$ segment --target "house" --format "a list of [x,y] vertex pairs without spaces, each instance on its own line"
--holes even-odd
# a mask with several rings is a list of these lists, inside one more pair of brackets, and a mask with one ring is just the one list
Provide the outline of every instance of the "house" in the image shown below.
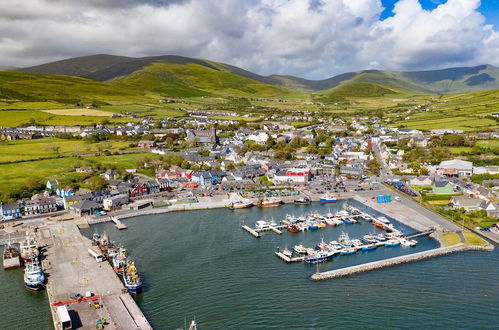
[[432,186],[433,182],[433,180],[431,177],[427,176],[418,176],[420,177],[415,177],[410,179],[408,183],[409,185],[414,186]]
[[193,172],[191,181],[202,185],[210,185],[208,184],[214,185],[220,183],[223,177],[226,175],[225,172],[219,171],[208,171]]
[[253,141],[258,144],[263,145],[265,145],[268,139],[269,139],[269,135],[265,132],[258,132],[260,133],[250,135],[245,139]]
[[100,175],[100,176],[106,180],[106,181],[115,180],[119,179],[120,175],[119,173],[114,170],[110,169],[109,169]]
[[211,129],[207,130],[187,130],[186,133],[186,141],[191,142],[195,141],[200,144],[206,145],[210,145],[214,146],[219,145],[219,140],[215,129]]
[[458,209],[462,208],[466,211],[478,210],[484,201],[478,198],[471,198],[464,196],[456,196],[451,199],[450,203],[452,204],[453,209]]
[[426,137],[422,136],[416,136],[418,137],[413,137],[409,140],[408,145],[410,146],[414,146],[422,148],[426,148],[428,145],[428,140]]
[[63,206],[65,210],[68,210],[70,206],[78,203],[82,201],[83,200],[82,196],[62,196],[63,200]]
[[38,197],[27,202],[24,207],[24,214],[25,216],[29,215],[40,214],[48,213],[57,211],[57,204],[55,199],[51,197],[46,198],[42,198]]
[[151,149],[157,146],[157,143],[155,141],[149,140],[140,140],[137,145],[138,145],[139,148]]
[[12,219],[19,218],[22,216],[21,207],[18,202],[14,202],[12,203],[0,204],[0,215],[5,219]]
[[453,194],[454,192],[452,184],[450,182],[443,180],[444,181],[439,181],[435,180],[432,186],[432,193],[435,194]]
[[129,195],[127,194],[121,194],[113,196],[107,198],[103,200],[103,206],[104,210],[109,211],[115,209],[121,208],[124,204],[125,205],[129,203]]
[[464,161],[459,159],[454,159],[452,160],[442,161],[437,168],[437,175],[454,176],[471,176],[473,173],[473,163],[468,161]]
[[91,215],[95,214],[95,212],[102,209],[102,205],[91,200],[84,200],[74,204],[70,205],[69,207],[69,211],[74,214],[81,217],[82,216]]
[[46,189],[48,190],[55,191],[57,189],[58,185],[58,181],[56,180],[48,180],[46,184]]
[[356,167],[352,167],[342,166],[340,169],[341,174],[344,175],[349,175],[359,177],[363,175],[364,175],[364,169],[362,168]]
[[64,187],[66,188],[57,188],[56,191],[57,196],[62,197],[66,197],[73,196],[75,195],[75,191],[74,189],[69,187]]
[[274,175],[273,180],[274,183],[307,183],[311,177],[311,173],[309,169],[302,169],[294,168],[292,169],[286,169],[280,170]]

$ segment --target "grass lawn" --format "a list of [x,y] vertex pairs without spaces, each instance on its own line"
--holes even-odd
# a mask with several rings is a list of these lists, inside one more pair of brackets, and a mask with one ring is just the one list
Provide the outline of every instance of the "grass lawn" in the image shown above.
[[451,246],[457,244],[461,242],[461,239],[459,235],[455,233],[448,233],[446,234],[442,234],[440,237],[443,241],[446,247],[447,246]]
[[466,240],[466,244],[475,245],[487,246],[488,244],[487,242],[476,234],[472,232],[467,231],[463,233],[463,234]]
[[499,148],[499,140],[480,140],[476,142],[476,146],[477,145],[483,148],[488,148],[490,149]]
[[450,200],[436,200],[432,201],[428,201],[428,204],[433,205],[444,206],[448,204],[449,204]]
[[471,152],[471,148],[469,147],[451,147],[447,148],[449,149],[451,153],[456,154],[467,153]]

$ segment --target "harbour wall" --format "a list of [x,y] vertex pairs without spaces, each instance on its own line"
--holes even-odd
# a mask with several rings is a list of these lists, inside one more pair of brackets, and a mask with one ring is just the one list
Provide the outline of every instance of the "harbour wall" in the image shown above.
[[448,247],[443,247],[426,251],[416,253],[392,258],[358,265],[314,274],[309,278],[314,281],[319,281],[349,276],[370,271],[391,267],[402,264],[410,263],[419,261],[450,254],[467,251],[491,251],[495,248],[491,245],[485,246],[471,245],[467,245],[463,243],[460,243],[456,245]]

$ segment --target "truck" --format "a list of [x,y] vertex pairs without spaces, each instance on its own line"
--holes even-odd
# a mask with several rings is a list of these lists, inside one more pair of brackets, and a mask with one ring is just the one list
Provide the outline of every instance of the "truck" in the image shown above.
[[66,306],[67,305],[57,306],[57,315],[59,322],[60,325],[63,330],[68,330],[72,329],[72,324],[70,316]]

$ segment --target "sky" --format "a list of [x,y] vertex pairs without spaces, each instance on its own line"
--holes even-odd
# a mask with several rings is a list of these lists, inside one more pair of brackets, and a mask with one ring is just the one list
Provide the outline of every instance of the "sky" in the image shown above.
[[321,79],[345,72],[367,69],[379,69],[413,71],[486,64],[499,65],[499,0],[245,0],[0,0],[0,67],[24,67],[72,57],[103,53],[128,56],[147,56],[171,54],[209,59],[231,64],[263,75],[278,74],[289,74],[311,79]]

